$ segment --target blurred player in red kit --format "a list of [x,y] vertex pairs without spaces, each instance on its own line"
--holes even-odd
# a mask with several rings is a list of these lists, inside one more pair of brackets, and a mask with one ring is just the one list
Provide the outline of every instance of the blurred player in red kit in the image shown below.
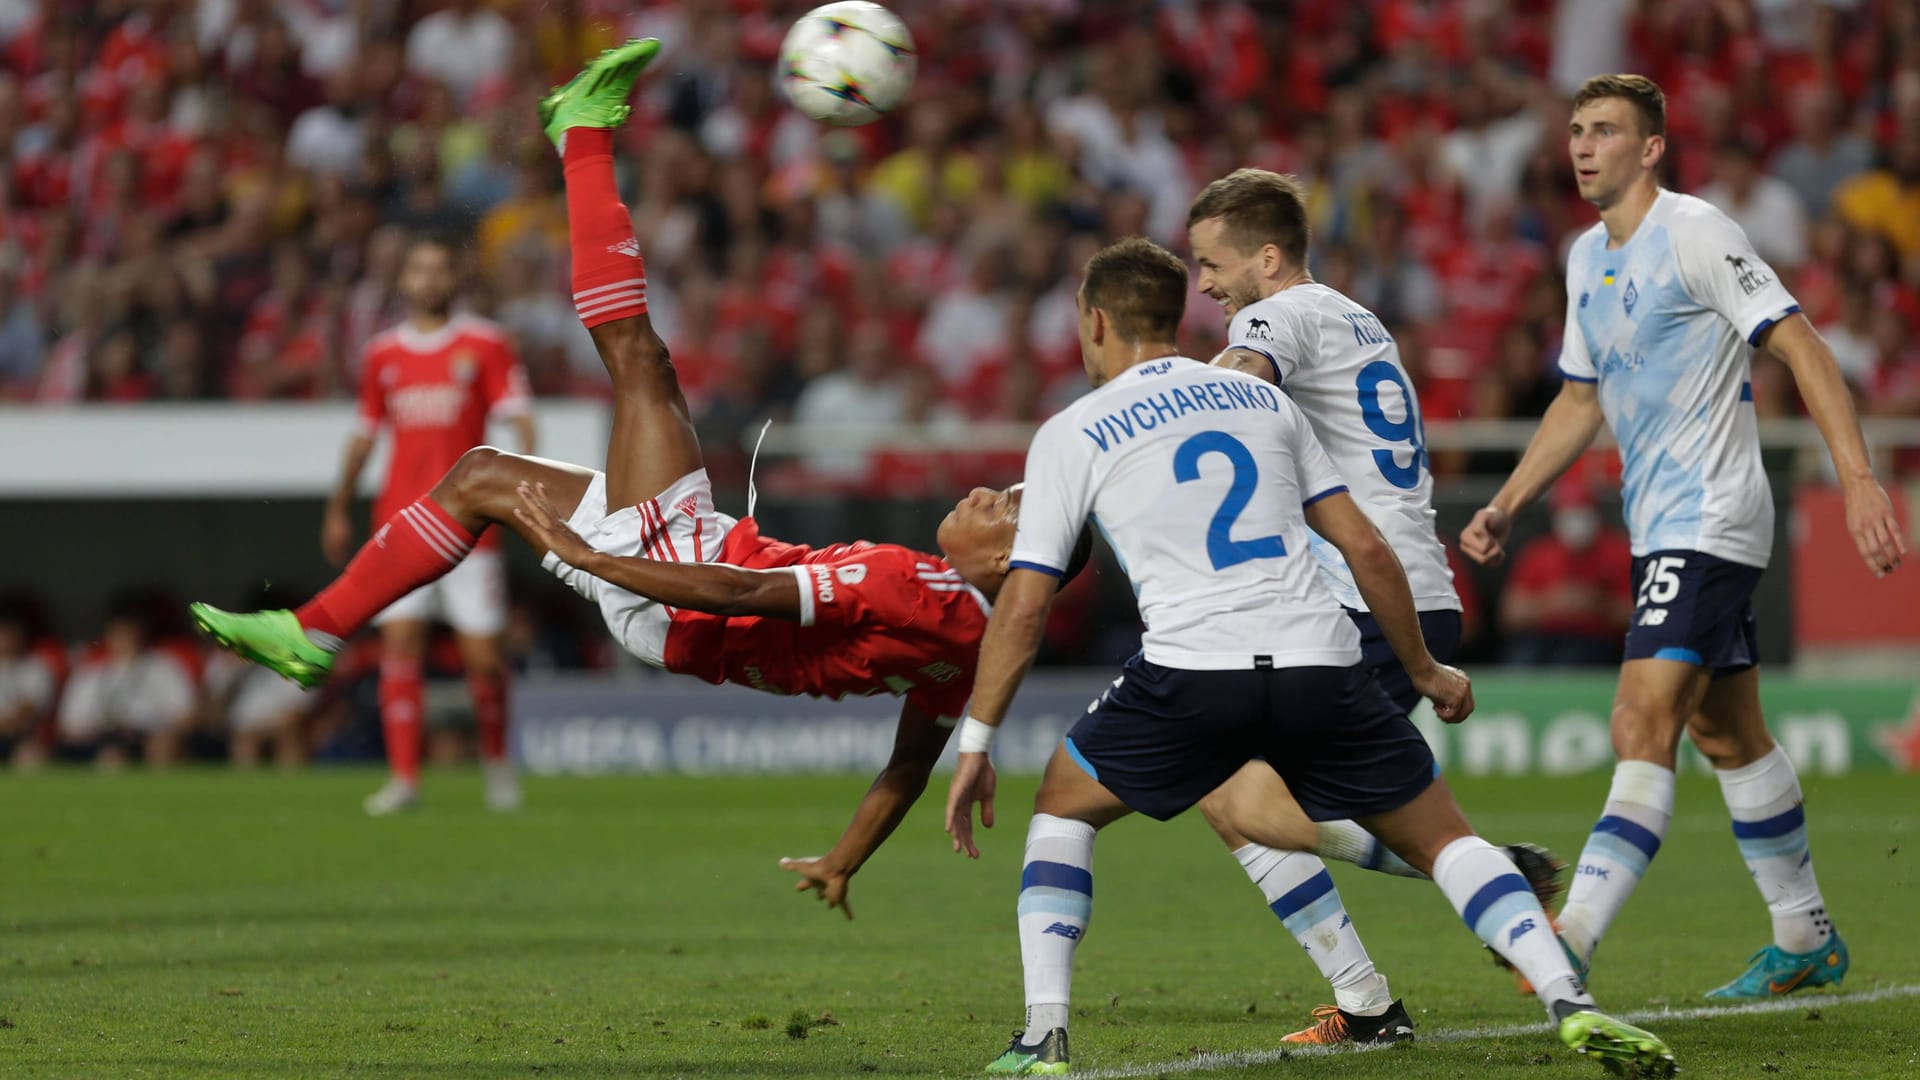
[[[338,567],[352,552],[353,528],[348,508],[380,428],[391,428],[393,443],[388,476],[374,507],[373,520],[386,523],[409,510],[467,451],[484,443],[489,419],[511,423],[524,453],[533,452],[535,429],[525,374],[504,331],[491,321],[451,311],[459,286],[455,251],[446,240],[415,238],[406,253],[397,285],[408,310],[402,323],[368,341],[362,364],[358,430],[347,441],[339,480],[323,518],[322,545],[327,558]],[[487,806],[501,812],[519,807],[522,795],[506,752],[506,686],[500,639],[505,623],[505,572],[497,536],[480,534],[467,546],[445,531],[431,536],[443,551],[472,547],[446,574],[399,597],[372,618],[381,633],[383,653],[379,684],[382,725],[391,775],[386,785],[365,799],[365,811],[378,817],[418,806],[418,777],[423,735],[423,665],[431,620],[439,617],[454,628],[466,670],[485,771]],[[381,526],[373,542],[384,544],[390,526]]]
[[[831,852],[820,858],[782,861],[829,904],[845,910],[848,880],[897,826],[920,793],[971,693],[974,668],[991,601],[1006,576],[1022,491],[975,489],[938,527],[941,557],[894,545],[857,542],[816,549],[763,537],[756,521],[717,513],[699,443],[671,359],[647,316],[645,273],[630,215],[615,189],[611,131],[627,118],[627,94],[659,45],[649,38],[610,51],[541,103],[542,120],[565,160],[574,301],[614,382],[613,415],[604,472],[482,447],[468,451],[419,499],[399,509],[330,586],[299,610],[235,614],[194,604],[197,622],[228,649],[302,683],[324,679],[340,641],[397,598],[451,571],[493,523],[512,529],[543,556],[543,566],[599,607],[609,631],[633,655],[653,665],[715,683],[731,682],[775,693],[834,697],[888,693],[904,698],[891,757]],[[1092,542],[1083,534],[1066,574],[1083,567]]]

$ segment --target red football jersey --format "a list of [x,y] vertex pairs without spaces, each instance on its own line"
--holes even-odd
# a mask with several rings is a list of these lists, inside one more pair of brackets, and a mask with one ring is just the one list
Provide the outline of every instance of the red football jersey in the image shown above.
[[374,522],[382,522],[430,490],[466,450],[485,442],[488,419],[525,414],[532,406],[525,373],[505,332],[487,319],[458,315],[436,332],[423,333],[404,323],[368,340],[361,372],[360,419],[365,433],[372,437],[383,423],[391,427],[394,435],[389,473],[374,509]]
[[972,692],[980,641],[989,615],[986,600],[941,558],[894,545],[859,542],[816,549],[762,537],[753,519],[743,519],[729,532],[719,561],[750,569],[794,568],[801,581],[802,617],[799,621],[753,616],[731,618],[684,610],[674,614],[663,656],[666,668],[714,683],[730,682],[771,692],[840,698],[849,695],[902,694],[929,715],[958,721]]

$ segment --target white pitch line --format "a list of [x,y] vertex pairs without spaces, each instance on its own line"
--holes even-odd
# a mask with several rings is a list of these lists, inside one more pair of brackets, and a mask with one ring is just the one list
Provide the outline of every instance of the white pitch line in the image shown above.
[[[1197,1054],[1174,1062],[1077,1071],[1073,1074],[1081,1080],[1112,1080],[1244,1068],[1303,1058],[1373,1052],[1391,1047],[1375,1045],[1360,1047],[1303,1046],[1298,1048]],[[1620,1018],[1636,1024],[1790,1012],[1916,997],[1920,997],[1920,984],[1889,986],[1863,992],[1771,1000],[1740,1005],[1650,1009],[1620,1014]],[[1554,1028],[1544,1022],[1485,1028],[1446,1029],[1418,1034],[1415,1041],[1449,1043],[1550,1033]]]

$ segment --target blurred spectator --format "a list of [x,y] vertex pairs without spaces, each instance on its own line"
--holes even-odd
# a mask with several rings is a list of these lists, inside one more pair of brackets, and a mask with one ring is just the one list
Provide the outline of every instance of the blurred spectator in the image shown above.
[[1808,216],[1825,215],[1835,189],[1850,178],[1871,168],[1873,161],[1872,143],[1846,126],[1842,103],[1831,85],[1811,84],[1798,88],[1792,95],[1793,139],[1776,151],[1771,163],[1771,172],[1796,191]]
[[0,271],[0,400],[30,396],[40,373],[46,341],[36,305],[18,293],[16,273]]
[[1712,182],[1698,191],[1698,196],[1719,208],[1744,230],[1757,253],[1778,271],[1791,274],[1806,261],[1808,254],[1807,216],[1800,197],[1787,182],[1761,172],[1755,151],[1743,141],[1734,140],[1722,144],[1715,153]]
[[0,606],[0,758],[21,769],[35,767],[45,760],[45,747],[41,740],[40,726],[50,715],[57,686],[57,673],[49,660],[31,650],[30,623],[24,612],[10,605]]
[[231,764],[248,769],[268,760],[282,767],[298,766],[306,760],[304,723],[318,695],[286,680],[272,672],[223,651],[215,653],[209,661],[206,682],[209,715],[224,719]]
[[1892,240],[1903,256],[1920,255],[1920,122],[1895,135],[1884,167],[1856,177],[1840,187],[1832,197],[1838,214],[1856,228],[1880,233]]
[[811,451],[803,459],[814,476],[834,481],[857,483],[868,477],[869,459],[861,436],[905,422],[908,412],[909,386],[898,358],[891,352],[884,328],[871,322],[856,327],[847,346],[844,366],[808,381],[794,406],[793,424],[798,435],[832,439],[845,445]]
[[151,766],[166,766],[178,759],[184,738],[194,720],[198,703],[193,672],[177,652],[155,646],[140,607],[119,605],[109,615],[98,645],[82,656],[69,679],[59,706],[57,732],[61,757],[74,760],[90,760],[105,769],[121,766],[137,755]]
[[1630,547],[1625,534],[1604,523],[1589,488],[1571,476],[1556,487],[1551,497],[1552,529],[1521,547],[1500,598],[1500,626],[1507,639],[1505,662],[1528,666],[1596,666],[1616,663],[1633,608]]
[[500,78],[506,72],[514,46],[514,28],[497,12],[481,8],[476,0],[450,0],[443,9],[427,16],[414,25],[406,40],[406,68],[416,74],[443,82],[464,99],[486,82]]

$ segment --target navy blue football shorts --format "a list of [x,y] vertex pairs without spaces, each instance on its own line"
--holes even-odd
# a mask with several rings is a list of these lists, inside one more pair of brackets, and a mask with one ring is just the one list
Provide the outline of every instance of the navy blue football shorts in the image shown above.
[[1624,659],[1673,659],[1705,668],[1716,677],[1744,671],[1757,663],[1757,630],[1751,600],[1763,569],[1692,551],[1667,549],[1633,559],[1632,580],[1637,583],[1636,606],[1625,641]]
[[1182,813],[1223,783],[1250,760],[1265,759],[1283,779],[1307,815],[1318,822],[1382,813],[1405,805],[1433,783],[1436,761],[1419,731],[1382,691],[1368,666],[1252,668],[1197,671],[1167,668],[1135,655],[1112,686],[1069,731],[1065,749],[1081,767],[1133,810],[1163,821]]
[[[1371,613],[1348,609],[1348,614],[1361,634],[1364,663],[1371,668],[1376,680],[1398,708],[1410,714],[1423,698],[1414,687],[1408,674]],[[1461,612],[1453,610],[1434,610],[1418,612],[1419,623],[1429,652],[1438,663],[1452,665],[1457,657],[1463,633]]]

